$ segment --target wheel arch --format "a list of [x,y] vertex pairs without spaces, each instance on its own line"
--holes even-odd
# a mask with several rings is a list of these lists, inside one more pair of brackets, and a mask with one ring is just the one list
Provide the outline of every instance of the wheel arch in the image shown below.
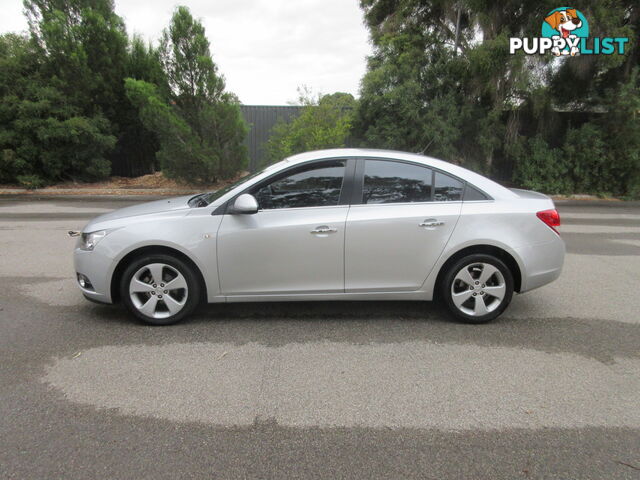
[[460,259],[468,255],[475,254],[487,254],[497,257],[505,263],[511,272],[514,280],[514,291],[520,292],[522,284],[522,273],[519,265],[514,256],[504,249],[495,245],[483,244],[468,246],[457,251],[450,256],[441,267],[436,278],[434,293],[439,291],[439,287],[447,271],[451,265]]
[[120,259],[113,272],[110,284],[110,291],[112,302],[116,303],[120,301],[120,290],[119,286],[124,272],[129,264],[136,259],[146,255],[163,254],[172,256],[177,258],[189,265],[197,276],[201,286],[201,301],[206,299],[207,286],[203,275],[197,264],[186,254],[174,248],[160,245],[151,245],[137,248],[128,253],[121,259]]

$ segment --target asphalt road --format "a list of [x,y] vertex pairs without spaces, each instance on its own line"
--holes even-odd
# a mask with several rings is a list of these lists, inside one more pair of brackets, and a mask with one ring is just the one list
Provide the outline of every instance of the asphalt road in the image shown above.
[[325,478],[605,479],[640,478],[640,294],[640,207],[627,205],[560,205],[568,254],[563,275],[553,284],[515,298],[506,313],[491,325],[474,326],[451,323],[434,305],[402,302],[255,304],[208,306],[188,322],[167,328],[146,327],[134,321],[119,307],[100,306],[84,301],[74,285],[71,257],[74,242],[64,232],[82,227],[91,217],[129,203],[110,200],[25,200],[0,196],[0,479]]

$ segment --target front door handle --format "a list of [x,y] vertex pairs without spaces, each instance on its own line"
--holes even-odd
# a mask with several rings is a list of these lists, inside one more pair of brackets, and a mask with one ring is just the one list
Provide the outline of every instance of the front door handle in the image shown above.
[[425,220],[421,223],[418,225],[421,227],[435,227],[444,225],[444,222],[440,221],[436,219],[431,218]]
[[322,225],[324,226],[319,226],[310,232],[312,234],[324,234],[333,233],[337,232],[337,229],[333,228],[328,227],[330,226]]

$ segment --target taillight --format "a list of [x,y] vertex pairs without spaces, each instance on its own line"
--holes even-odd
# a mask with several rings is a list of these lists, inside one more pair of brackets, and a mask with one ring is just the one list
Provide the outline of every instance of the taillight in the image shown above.
[[535,215],[540,219],[548,226],[557,233],[560,234],[554,227],[560,227],[560,215],[556,209],[550,209],[548,210],[540,211]]

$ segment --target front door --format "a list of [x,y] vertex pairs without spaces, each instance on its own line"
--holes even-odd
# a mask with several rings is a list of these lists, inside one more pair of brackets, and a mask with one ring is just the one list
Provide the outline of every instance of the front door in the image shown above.
[[222,293],[227,296],[250,295],[331,293],[344,292],[344,237],[348,203],[341,196],[347,161],[342,160],[316,162],[292,169],[260,183],[249,191],[258,200],[259,211],[254,215],[225,214],[218,232],[218,264]]

